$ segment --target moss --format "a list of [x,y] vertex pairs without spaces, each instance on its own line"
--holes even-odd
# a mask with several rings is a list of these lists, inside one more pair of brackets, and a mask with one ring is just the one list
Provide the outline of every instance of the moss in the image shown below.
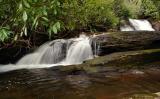
[[148,50],[143,50],[135,51],[121,52],[115,53],[100,57],[98,57],[92,60],[86,62],[86,64],[88,64],[92,66],[114,66],[123,67],[132,68],[136,67],[153,66],[160,66],[158,65],[160,62],[160,49],[150,49]]

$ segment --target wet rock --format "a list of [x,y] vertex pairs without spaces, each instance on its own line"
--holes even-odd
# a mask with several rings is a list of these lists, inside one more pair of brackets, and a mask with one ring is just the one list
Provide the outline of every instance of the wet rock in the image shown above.
[[159,67],[160,59],[160,49],[149,49],[151,50],[146,50],[132,51],[122,52],[118,52],[103,56],[95,58],[95,59],[87,61],[85,63],[91,66],[105,66],[107,67],[112,66],[122,68],[122,67],[129,68],[139,68],[137,67],[141,68],[146,66]]
[[155,21],[157,22],[152,22],[152,24],[153,28],[157,31],[160,31],[160,21]]
[[98,35],[93,38],[93,41],[95,41],[99,44],[100,44],[101,49],[100,50],[99,55],[105,55],[109,53],[116,52],[124,51],[135,50],[139,50],[151,48],[159,48],[160,46],[160,32],[146,32],[148,31],[144,32],[144,31],[139,32],[135,31],[137,32],[111,32],[105,33]]
[[140,75],[144,74],[144,72],[139,70],[132,70],[131,72],[132,74],[136,74]]
[[24,47],[18,47],[14,46],[16,47],[12,47],[2,48],[0,50],[0,58],[1,56],[0,60],[0,64],[1,64],[15,63],[17,61],[23,56],[31,51],[31,49]]
[[160,92],[156,92],[158,93],[153,93],[156,95],[160,97]]
[[158,99],[160,98],[153,94],[135,94],[124,98],[122,99]]

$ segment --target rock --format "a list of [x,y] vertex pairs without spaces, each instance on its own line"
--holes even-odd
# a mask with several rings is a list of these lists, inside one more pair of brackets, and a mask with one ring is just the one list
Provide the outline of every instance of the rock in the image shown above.
[[160,31],[160,21],[155,21],[157,22],[152,22],[152,24],[153,28],[157,31]]
[[141,50],[135,51],[119,52],[113,53],[108,55],[102,56],[96,58],[85,62],[85,64],[87,64],[91,66],[108,66],[106,67],[111,66],[119,67],[123,68],[121,67],[129,68],[131,67],[132,68],[148,66],[159,66],[160,60],[160,49],[150,49],[148,50]]
[[9,47],[0,49],[0,64],[16,63],[15,62],[17,61],[23,56],[31,51],[29,48],[22,47],[18,47],[14,46],[16,47]]
[[116,52],[124,51],[135,50],[141,50],[149,48],[155,48],[160,47],[160,32],[107,32],[109,33],[105,33],[98,35],[93,38],[93,41],[97,42],[100,46],[101,48],[99,54],[100,55],[105,55],[109,53]]
[[144,74],[144,72],[139,70],[132,70],[131,72],[132,74],[136,74],[140,75]]
[[[87,61],[82,64],[78,65],[64,66],[57,66],[60,68],[56,68],[62,72],[62,73],[69,74],[74,74],[72,75],[81,74],[88,74],[93,73],[97,74],[98,73],[102,73],[104,72],[108,74],[112,73],[116,73],[120,74],[123,73],[128,72],[132,74],[141,75],[145,73],[142,69],[144,69],[148,70],[148,68],[159,67],[160,61],[160,49],[151,49],[147,50],[142,50],[134,51],[120,52],[116,52],[108,55],[96,57],[97,58],[93,59]],[[160,69],[156,69],[159,71]],[[57,67],[52,67],[55,68]]]
[[160,92],[156,92],[158,93],[153,93],[156,95],[160,97]]
[[160,98],[153,94],[133,94],[133,95],[123,98],[126,99],[158,99]]

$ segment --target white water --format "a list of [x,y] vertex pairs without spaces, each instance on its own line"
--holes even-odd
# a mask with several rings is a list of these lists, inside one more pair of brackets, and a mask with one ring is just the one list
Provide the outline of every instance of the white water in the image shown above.
[[148,20],[143,20],[133,19],[129,19],[129,21],[130,25],[126,25],[121,27],[120,30],[123,31],[155,31],[152,26]]
[[83,63],[83,61],[91,59],[95,58],[94,57],[92,50],[91,44],[90,43],[91,39],[88,37],[84,35],[82,35],[78,38],[75,38],[67,40],[63,40],[63,39],[56,40],[46,43],[40,47],[34,52],[30,54],[26,55],[20,59],[17,63],[18,64],[12,64],[1,66],[0,67],[0,72],[4,72],[21,69],[26,69],[43,68],[47,68],[60,65],[68,65],[79,64]]
[[126,25],[125,26],[121,26],[120,29],[122,31],[134,31],[134,28],[130,27],[132,26]]
[[84,60],[93,59],[92,47],[91,49],[91,47],[89,38],[84,35],[81,35],[80,38],[79,38],[75,40],[74,41],[74,42],[70,47],[67,53],[66,59],[62,62],[62,63],[66,65],[77,64],[81,64]]

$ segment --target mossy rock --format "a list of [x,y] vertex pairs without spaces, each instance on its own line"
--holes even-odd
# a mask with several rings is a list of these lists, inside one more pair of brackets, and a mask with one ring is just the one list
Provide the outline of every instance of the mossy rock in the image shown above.
[[159,66],[160,60],[160,49],[149,49],[147,50],[142,50],[134,51],[120,52],[114,53],[107,55],[95,58],[96,59],[90,60],[85,62],[85,64],[88,64],[94,66],[110,66],[127,67],[142,67],[147,65],[152,66]]
[[[118,52],[103,56],[100,56],[91,60],[86,61],[82,64],[78,65],[62,66],[58,66],[58,68],[57,69],[64,73],[70,74],[85,73],[91,73],[108,72],[116,72],[118,73],[127,71],[129,69],[140,69],[154,67],[159,67],[160,61],[160,49],[150,49],[146,50],[131,51],[123,52]],[[55,68],[54,66],[53,68]]]

